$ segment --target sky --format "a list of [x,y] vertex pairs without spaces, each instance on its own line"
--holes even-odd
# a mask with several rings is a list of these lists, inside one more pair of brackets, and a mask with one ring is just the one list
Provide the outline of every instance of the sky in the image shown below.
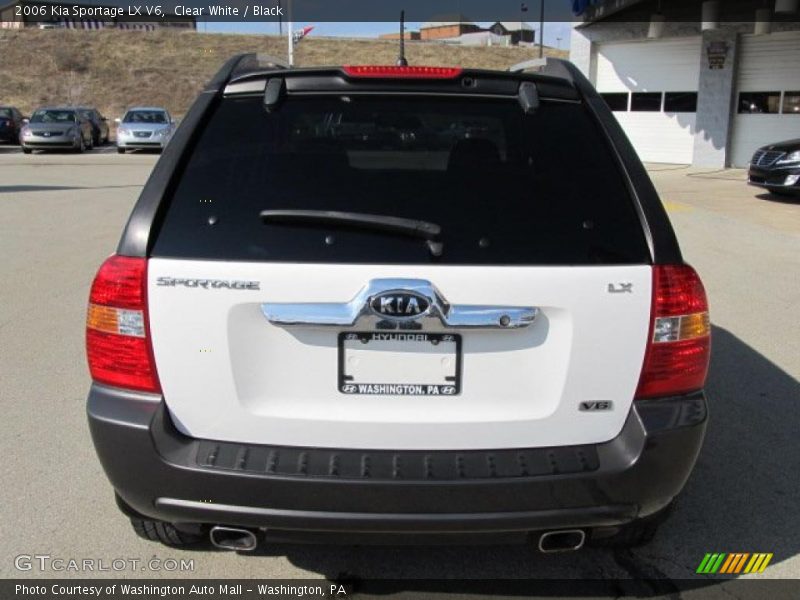
[[[294,29],[299,29],[307,25],[316,26],[311,35],[351,37],[376,37],[381,34],[398,31],[398,23],[366,22],[335,22],[315,23],[308,23],[294,23]],[[206,23],[198,22],[198,30],[219,33],[256,33],[278,34],[278,24],[266,22],[210,22]],[[545,22],[544,27],[544,40],[546,45],[556,47],[560,44],[561,49],[568,49],[570,33],[573,24],[562,22]],[[418,30],[421,23],[410,22],[406,24],[406,30]],[[539,26],[538,22],[528,21],[537,31],[537,41]],[[478,25],[487,26],[492,23],[478,23]],[[286,23],[284,23],[284,34],[286,30]]]

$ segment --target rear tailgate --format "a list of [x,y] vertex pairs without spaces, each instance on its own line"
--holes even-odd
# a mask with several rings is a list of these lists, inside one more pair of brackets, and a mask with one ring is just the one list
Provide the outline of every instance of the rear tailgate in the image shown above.
[[[595,443],[610,440],[620,431],[628,413],[642,365],[650,316],[650,267],[419,267],[359,265],[269,265],[152,259],[149,268],[150,319],[154,349],[164,395],[178,427],[192,437],[240,442],[351,448],[452,449],[533,447]],[[462,336],[461,389],[457,395],[344,394],[339,388],[339,333],[365,330],[361,327],[290,327],[270,324],[262,311],[262,302],[348,302],[371,278],[405,277],[410,273],[433,282],[450,303],[468,305],[535,306],[541,311],[527,328],[479,330],[426,326],[425,333],[445,332]],[[419,382],[420,376],[411,357],[380,356],[387,381]],[[231,289],[194,284],[198,281],[257,281],[260,289]],[[609,284],[633,283],[633,293],[609,294]],[[611,410],[581,410],[581,403],[611,402]],[[159,278],[189,282],[175,285],[158,285]]]

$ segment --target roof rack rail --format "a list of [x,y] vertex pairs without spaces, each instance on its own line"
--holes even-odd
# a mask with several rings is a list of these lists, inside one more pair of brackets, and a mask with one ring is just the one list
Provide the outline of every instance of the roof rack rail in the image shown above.
[[513,73],[536,72],[540,74],[562,78],[574,83],[575,81],[575,67],[567,60],[551,57],[533,59],[517,63],[508,68],[508,71]]
[[519,72],[524,72],[530,70],[539,70],[544,67],[548,59],[544,58],[537,58],[517,63],[509,67],[507,71],[516,73]]
[[292,68],[287,61],[265,53],[251,53],[243,55],[241,59],[233,70],[232,75],[236,75],[248,71],[274,69],[288,69]]
[[205,91],[210,92],[215,92],[223,89],[228,82],[235,76],[254,71],[277,70],[285,70],[291,68],[289,64],[282,59],[263,53],[242,53],[234,56],[228,60],[212,78],[206,86]]

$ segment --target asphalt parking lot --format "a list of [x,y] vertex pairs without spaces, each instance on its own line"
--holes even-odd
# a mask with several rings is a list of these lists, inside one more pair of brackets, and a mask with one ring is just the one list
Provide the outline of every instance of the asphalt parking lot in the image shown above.
[[368,548],[287,546],[270,548],[245,556],[205,548],[183,552],[140,540],[114,506],[112,493],[93,451],[83,412],[89,381],[83,351],[85,304],[94,271],[116,245],[123,224],[157,156],[140,154],[118,155],[108,148],[81,155],[55,154],[24,156],[16,149],[0,148],[0,361],[3,433],[0,443],[4,464],[0,497],[5,534],[0,538],[0,574],[4,577],[93,576],[89,573],[17,571],[14,558],[21,554],[46,554],[67,559],[161,558],[194,559],[193,572],[122,572],[127,576],[264,577],[463,578],[691,578],[705,552],[774,552],[772,564],[760,577],[800,578],[800,453],[797,448],[800,367],[800,199],[784,200],[745,186],[744,171],[713,171],[654,164],[650,170],[670,213],[686,257],[703,276],[711,300],[714,334],[712,367],[708,388],[712,418],[703,452],[676,511],[653,543],[633,551],[586,550],[566,555],[540,555],[525,547]]

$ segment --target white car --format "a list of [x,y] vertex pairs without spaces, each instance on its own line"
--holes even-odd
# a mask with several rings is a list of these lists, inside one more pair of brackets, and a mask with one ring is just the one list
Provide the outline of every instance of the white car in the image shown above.
[[551,59],[540,74],[409,66],[352,66],[295,70],[259,66],[251,55],[230,62],[196,101],[140,195],[115,254],[102,265],[92,286],[87,324],[88,360],[93,381],[87,403],[93,442],[122,509],[142,537],[175,545],[208,539],[221,548],[248,550],[273,541],[355,542],[492,541],[531,543],[544,552],[575,550],[587,543],[633,545],[648,541],[688,479],[701,447],[708,418],[704,390],[710,350],[709,308],[699,275],[684,262],[670,222],[648,175],[607,105],[573,64]]
[[163,151],[174,133],[176,124],[169,112],[165,109],[157,107],[135,107],[128,110],[122,119],[114,119],[117,124],[116,141],[118,153],[124,153],[128,150],[139,149],[146,149]]

